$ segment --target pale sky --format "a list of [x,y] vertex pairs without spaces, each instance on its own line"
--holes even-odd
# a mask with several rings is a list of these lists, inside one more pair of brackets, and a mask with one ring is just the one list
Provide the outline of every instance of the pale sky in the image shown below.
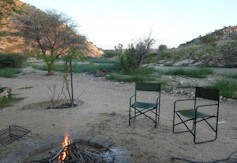
[[105,49],[114,49],[114,46],[120,43],[126,47],[129,44],[134,42],[139,39],[142,39],[148,36],[151,31],[152,38],[156,39],[155,49],[161,44],[166,44],[169,48],[176,47],[181,44],[191,40],[199,36],[203,36],[218,29],[231,25],[232,26],[237,25],[237,0],[20,0],[22,1],[35,6],[45,11],[45,10],[52,9],[67,15],[79,26],[78,32],[86,36],[88,40],[94,43],[98,47]]

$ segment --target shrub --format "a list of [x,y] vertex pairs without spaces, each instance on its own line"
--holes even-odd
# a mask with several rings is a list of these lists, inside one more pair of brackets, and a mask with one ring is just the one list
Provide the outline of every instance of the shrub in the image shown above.
[[130,75],[125,75],[121,73],[113,73],[109,75],[106,76],[107,79],[112,80],[124,82],[137,82],[152,81],[156,80],[155,76],[152,74],[156,71],[152,68],[141,68],[134,70],[133,73],[129,74]]
[[218,80],[212,85],[216,87],[220,90],[220,94],[225,97],[230,98],[235,98],[236,100],[237,96],[237,82],[236,80],[232,80],[220,79],[222,80]]
[[159,46],[157,51],[160,52],[164,51],[168,49],[167,45],[163,44],[159,45]]
[[102,57],[107,58],[111,58],[117,56],[117,54],[115,50],[105,50],[104,52],[104,56],[103,54]]
[[237,74],[233,73],[229,73],[231,74],[224,74],[223,76],[230,78],[237,79]]
[[1,68],[0,71],[0,76],[3,77],[11,78],[16,76],[16,74],[20,73],[20,70],[19,70],[12,68]]
[[18,54],[0,54],[0,68],[10,67],[15,68],[19,68],[23,67],[23,62],[24,64],[25,57],[22,56]]
[[196,69],[192,69],[194,70],[188,69],[179,68],[177,69],[169,70],[165,72],[163,72],[167,75],[181,75],[189,77],[200,78],[204,78],[211,74],[213,74],[213,71],[210,69],[204,68]]

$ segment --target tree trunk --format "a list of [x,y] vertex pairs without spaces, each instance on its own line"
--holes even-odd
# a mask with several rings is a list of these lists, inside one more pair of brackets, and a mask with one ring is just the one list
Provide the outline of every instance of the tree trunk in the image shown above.
[[51,62],[48,63],[47,61],[47,66],[48,74],[46,75],[50,75],[48,76],[53,75],[54,75],[54,73],[52,69],[53,65],[53,63]]

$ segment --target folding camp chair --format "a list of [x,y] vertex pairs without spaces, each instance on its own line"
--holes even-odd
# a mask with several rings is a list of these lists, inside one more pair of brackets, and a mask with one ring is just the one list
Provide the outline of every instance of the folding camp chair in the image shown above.
[[[160,106],[161,88],[161,84],[159,83],[141,83],[137,82],[139,83],[135,83],[135,94],[130,97],[129,108],[129,126],[131,125],[131,121],[132,119],[135,120],[137,116],[143,115],[150,119],[151,120],[155,123],[155,128],[156,128],[159,121],[160,113]],[[132,109],[134,109],[134,113],[132,116]],[[149,95],[147,95],[147,93],[145,93],[149,91]],[[151,98],[154,97],[153,99]]]
[[[214,141],[217,137],[218,122],[219,108],[219,90],[212,88],[208,88],[196,87],[195,94],[195,98],[193,99],[187,99],[177,100],[174,102],[173,123],[173,132],[176,133],[189,132],[193,135],[194,139],[194,143],[196,144]],[[199,141],[196,140],[197,134],[197,130],[200,136],[200,127],[198,131],[197,128],[197,123],[201,122],[205,122],[207,125],[208,129],[212,129],[210,130],[214,132],[214,138],[212,139],[206,140],[204,141],[199,139]],[[193,100],[194,104],[193,108],[189,109],[181,110],[181,109],[177,107],[178,103],[183,104],[182,102],[188,103],[188,100]],[[175,131],[175,127],[182,124],[188,129],[184,131]],[[181,122],[175,122],[175,117],[179,117],[180,121]],[[190,124],[190,120],[191,122],[191,127]]]

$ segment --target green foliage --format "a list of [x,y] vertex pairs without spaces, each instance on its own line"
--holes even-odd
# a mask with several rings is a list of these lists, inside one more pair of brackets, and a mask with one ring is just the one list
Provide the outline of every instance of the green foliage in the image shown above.
[[0,71],[0,76],[2,77],[11,78],[17,76],[15,75],[21,73],[19,72],[21,71],[13,68],[1,68]]
[[[99,63],[101,64],[93,63],[86,64],[80,63],[82,64],[74,63],[72,65],[72,71],[75,73],[81,73],[96,74],[97,71],[101,69],[103,69],[107,72],[117,71],[118,69],[118,65],[115,63]],[[65,65],[63,64],[55,64],[53,68],[54,71],[63,72],[65,71]],[[45,65],[32,65],[33,68],[45,71],[47,71],[47,66]]]
[[11,104],[19,101],[23,99],[21,98],[16,98],[12,96],[14,95],[10,94],[9,96],[5,97],[4,96],[1,100],[0,98],[0,110],[4,108],[5,107],[12,105]]
[[214,35],[209,34],[200,38],[201,42],[205,44],[216,41],[216,37],[215,39]]
[[145,75],[149,76],[153,74],[154,72],[155,74],[155,69],[153,68],[140,68],[138,69],[137,69],[133,71],[133,75],[140,76],[147,76]]
[[190,69],[179,68],[177,69],[169,70],[164,72],[164,74],[169,75],[180,75],[189,77],[200,78],[205,78],[209,75],[213,74],[213,71],[210,69],[204,68],[196,69],[192,69],[194,70]]
[[231,73],[229,74],[222,75],[229,78],[237,79],[237,74],[232,73],[234,74]]
[[117,56],[117,54],[115,50],[104,50],[104,55],[101,57],[107,58],[111,58]]
[[83,52],[86,48],[86,40],[84,36],[80,35],[76,32],[76,26],[74,22],[70,18],[63,14],[57,12],[53,10],[42,11],[37,9],[30,6],[26,6],[25,9],[27,11],[20,13],[22,14],[15,15],[16,24],[19,28],[17,34],[25,38],[29,43],[31,40],[35,47],[39,49],[40,53],[38,54],[42,55],[48,67],[48,74],[53,74],[52,70],[55,63],[57,59],[66,54],[69,56],[68,59],[77,56]]
[[140,69],[136,69],[133,73],[128,75],[124,75],[123,73],[113,73],[106,76],[107,79],[116,81],[125,82],[140,82],[151,81],[155,81],[156,79],[154,75],[152,74],[156,71],[154,69],[150,68],[138,68]]
[[150,36],[149,37],[143,40],[138,42],[135,46],[133,44],[129,44],[127,49],[123,49],[123,45],[121,44],[120,44],[117,46],[115,46],[115,50],[117,54],[119,59],[119,63],[121,68],[123,72],[127,74],[131,74],[134,70],[140,67],[144,62],[146,58],[150,53],[151,49],[151,47],[154,43],[154,39],[151,39]]
[[0,100],[0,109],[4,108],[5,107],[9,106],[12,101],[13,100],[11,96],[7,97],[5,97],[1,99]]
[[121,54],[119,60],[121,67],[124,73],[128,73],[128,74],[135,70],[135,69],[139,67],[137,62],[136,59],[137,58],[136,54],[136,50],[132,44],[130,45],[129,45],[128,49],[125,49],[124,53]]
[[15,68],[19,68],[23,67],[23,64],[25,60],[25,57],[21,55],[17,54],[1,54],[0,52],[0,68],[10,67]]
[[237,81],[235,80],[231,80],[221,79],[217,81],[212,85],[216,87],[220,90],[220,94],[225,97],[229,98],[233,98],[237,99]]
[[38,70],[47,71],[47,65],[36,65],[33,64],[31,65],[32,67],[33,68]]
[[164,51],[168,49],[167,45],[163,44],[159,45],[159,46],[157,51],[160,52]]
[[116,64],[119,62],[117,61],[111,60],[104,58],[93,58],[89,59],[89,62],[92,63],[106,64]]

